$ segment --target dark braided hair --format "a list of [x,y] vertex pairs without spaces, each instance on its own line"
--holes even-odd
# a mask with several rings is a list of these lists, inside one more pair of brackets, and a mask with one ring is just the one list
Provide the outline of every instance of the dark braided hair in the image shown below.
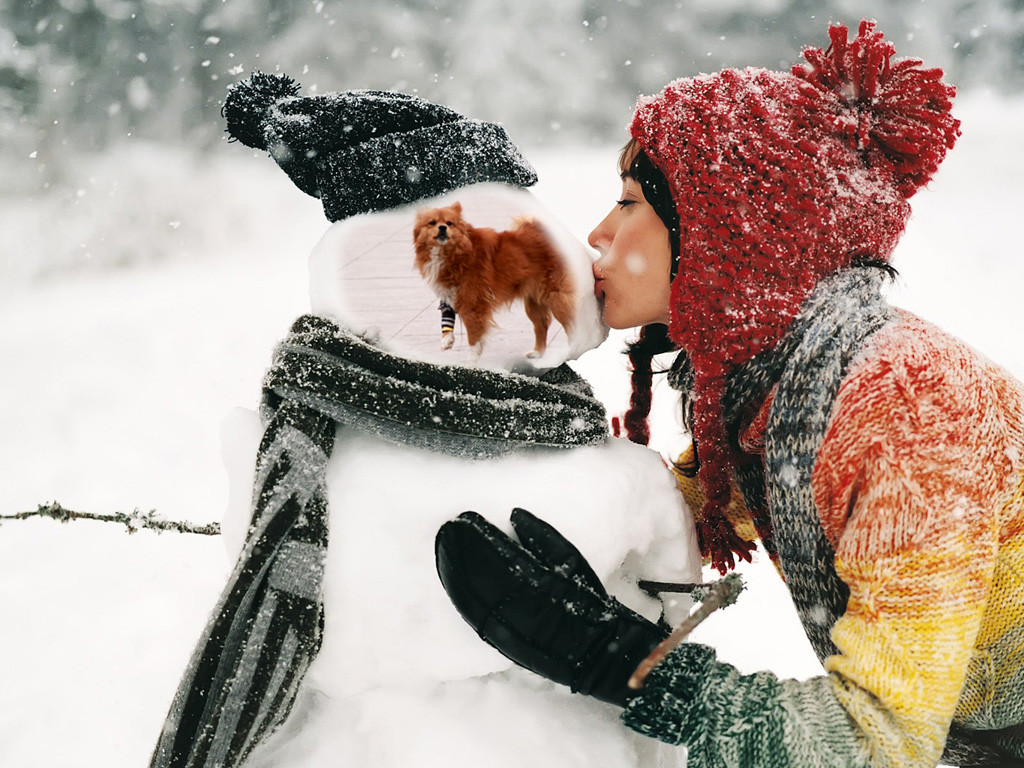
[[645,446],[649,443],[650,435],[648,419],[651,406],[651,389],[653,377],[652,360],[655,355],[674,350],[675,346],[669,337],[667,325],[657,323],[642,327],[638,339],[628,346],[627,353],[631,370],[631,392],[629,408],[623,419],[627,439]]
[[[670,339],[667,325],[658,323],[642,327],[638,339],[630,344],[627,349],[631,372],[631,389],[630,406],[623,420],[627,438],[636,443],[648,445],[650,437],[648,418],[651,406],[652,366],[653,356],[675,350],[676,346]],[[680,249],[680,232],[679,217],[667,181],[635,139],[631,139],[620,152],[619,163],[620,172],[634,179],[639,183],[645,199],[666,226],[672,255],[670,280],[674,278],[678,269]]]

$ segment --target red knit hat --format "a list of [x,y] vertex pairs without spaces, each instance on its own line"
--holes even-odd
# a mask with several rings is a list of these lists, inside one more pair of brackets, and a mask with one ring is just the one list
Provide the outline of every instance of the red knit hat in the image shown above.
[[831,26],[829,50],[806,49],[806,65],[796,65],[790,74],[759,69],[731,70],[674,81],[658,96],[639,99],[630,131],[669,182],[680,218],[680,265],[672,286],[669,335],[690,356],[694,369],[693,433],[700,450],[699,479],[708,499],[699,526],[704,552],[721,571],[733,566],[733,553],[748,559],[752,545],[737,538],[722,517],[730,496],[729,472],[734,462],[721,409],[727,373],[780,341],[810,291],[824,277],[860,258],[888,259],[910,215],[907,199],[930,178],[959,134],[959,123],[949,112],[955,89],[941,82],[942,70],[922,68],[920,60],[891,61],[895,47],[864,20],[852,41],[845,26]]

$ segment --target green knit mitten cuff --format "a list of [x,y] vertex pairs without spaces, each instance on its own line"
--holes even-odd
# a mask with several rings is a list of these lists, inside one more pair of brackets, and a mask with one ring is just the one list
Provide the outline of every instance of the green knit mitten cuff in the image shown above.
[[694,643],[683,643],[651,671],[642,690],[628,704],[622,716],[626,725],[643,734],[687,749],[687,768],[709,768],[722,765],[780,768],[827,765],[864,766],[872,765],[870,746],[835,695],[832,681],[825,675],[804,681],[780,680],[772,673],[763,671],[744,675],[731,665],[717,661],[713,649]]
[[742,676],[733,666],[716,661],[715,652],[709,647],[693,643],[683,643],[651,672],[641,693],[631,700],[622,716],[626,725],[639,732],[674,745],[686,745],[688,752],[688,766],[695,768],[717,765],[790,766],[785,738],[785,709],[782,705],[783,686],[773,674],[765,672]]
[[652,670],[639,694],[630,701],[622,715],[623,722],[629,727],[643,734],[674,745],[686,744],[692,747],[705,734],[707,714],[704,693],[710,669],[715,662],[716,654],[711,647],[693,643],[682,643]]

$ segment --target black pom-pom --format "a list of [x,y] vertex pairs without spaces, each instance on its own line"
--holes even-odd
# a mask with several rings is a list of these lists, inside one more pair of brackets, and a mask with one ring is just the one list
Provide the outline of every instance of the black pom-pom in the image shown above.
[[294,80],[286,75],[269,74],[256,71],[248,78],[230,86],[222,110],[222,114],[226,120],[230,140],[236,140],[250,147],[258,149],[266,149],[263,125],[267,110],[280,99],[297,95],[301,88]]

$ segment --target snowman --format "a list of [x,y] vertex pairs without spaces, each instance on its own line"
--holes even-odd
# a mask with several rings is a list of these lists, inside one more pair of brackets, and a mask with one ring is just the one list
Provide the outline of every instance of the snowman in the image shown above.
[[[612,596],[653,621],[677,622],[690,608],[688,599],[659,601],[636,586],[644,578],[698,583],[701,563],[692,520],[660,455],[609,434],[605,414],[586,383],[566,363],[605,340],[587,250],[527,191],[537,176],[499,125],[466,119],[453,111],[401,93],[362,91],[301,96],[291,78],[255,73],[230,91],[224,110],[232,138],[267,151],[302,190],[320,199],[331,224],[309,258],[311,312],[297,320],[274,354],[259,411],[235,411],[223,427],[233,490],[222,528],[234,569],[183,676],[153,757],[152,766],[451,768],[533,766],[684,766],[685,752],[637,735],[620,724],[616,707],[570,693],[518,667],[479,640],[450,603],[436,574],[433,541],[440,526],[471,509],[507,531],[512,508],[526,509],[552,524],[580,549]],[[572,288],[572,321],[551,324],[542,355],[534,347],[535,328],[519,300],[495,310],[482,349],[471,349],[455,293],[441,294],[416,265],[414,230],[419,212],[455,206],[472,226],[501,233],[529,222],[542,230]]]

